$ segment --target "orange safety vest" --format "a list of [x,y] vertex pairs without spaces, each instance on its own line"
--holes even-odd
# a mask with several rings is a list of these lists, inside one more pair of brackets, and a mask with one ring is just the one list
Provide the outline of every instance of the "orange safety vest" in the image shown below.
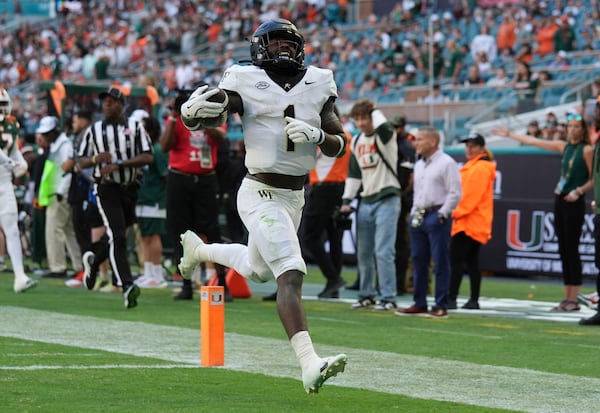
[[346,138],[346,150],[344,155],[339,158],[329,158],[322,162],[318,158],[317,165],[309,172],[309,183],[311,186],[321,182],[345,182],[348,172],[350,155],[351,155],[350,143],[352,136],[346,131],[344,131]]

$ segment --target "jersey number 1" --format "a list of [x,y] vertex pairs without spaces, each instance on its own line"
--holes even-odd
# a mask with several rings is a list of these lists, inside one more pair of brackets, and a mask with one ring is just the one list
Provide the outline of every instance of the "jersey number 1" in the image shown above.
[[[286,151],[289,152],[294,152],[295,150],[295,144],[286,134]],[[293,105],[289,105],[284,111],[284,117],[288,116],[290,117],[294,117],[295,119],[295,112],[294,107]]]

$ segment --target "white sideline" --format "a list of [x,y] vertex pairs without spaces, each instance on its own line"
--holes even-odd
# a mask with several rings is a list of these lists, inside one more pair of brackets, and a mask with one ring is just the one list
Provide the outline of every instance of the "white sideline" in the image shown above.
[[[346,372],[327,383],[326,387],[332,385],[364,389],[425,399],[457,402],[480,406],[541,413],[566,411],[589,412],[596,411],[600,405],[600,379],[544,372],[528,369],[486,365],[428,357],[406,355],[362,349],[342,348],[316,344],[317,351],[322,355],[331,355],[345,351],[349,358]],[[100,350],[140,357],[147,357],[195,366],[199,366],[199,331],[195,329],[163,326],[140,322],[120,321],[84,316],[79,316],[0,305],[0,336]],[[227,333],[225,343],[225,369],[298,379],[298,392],[302,391],[300,371],[288,341]]]

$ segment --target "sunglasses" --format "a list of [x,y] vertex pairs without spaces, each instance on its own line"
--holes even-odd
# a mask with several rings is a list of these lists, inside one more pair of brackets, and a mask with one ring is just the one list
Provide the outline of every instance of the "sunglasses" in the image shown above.
[[571,114],[567,115],[567,120],[576,120],[581,121],[583,119],[582,115],[576,114]]

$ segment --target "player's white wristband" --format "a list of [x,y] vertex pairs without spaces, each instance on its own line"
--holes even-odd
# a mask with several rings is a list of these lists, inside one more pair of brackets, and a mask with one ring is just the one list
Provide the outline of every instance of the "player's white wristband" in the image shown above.
[[345,148],[345,141],[343,137],[339,135],[334,135],[339,141],[339,149],[335,155],[335,157],[337,157],[341,154],[342,154]]

